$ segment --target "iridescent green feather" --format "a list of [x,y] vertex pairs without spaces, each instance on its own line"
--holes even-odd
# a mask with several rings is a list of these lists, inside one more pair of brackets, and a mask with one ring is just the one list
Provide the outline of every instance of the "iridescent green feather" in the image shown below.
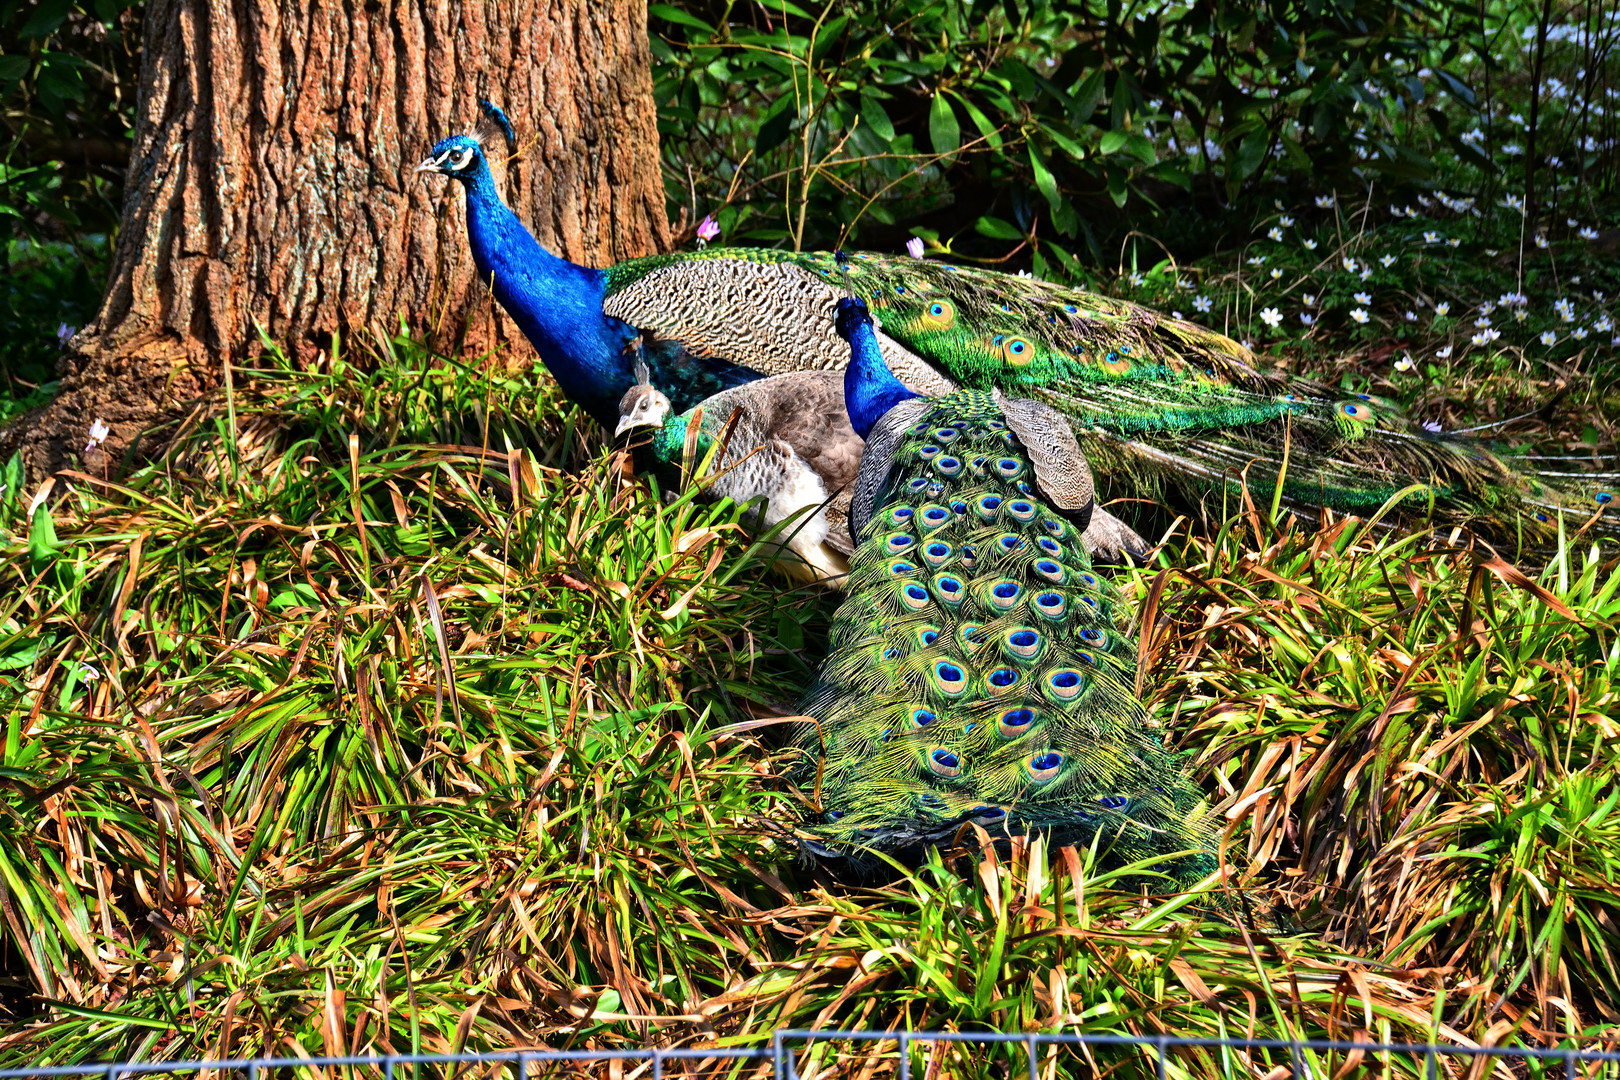
[[[1192,497],[1245,484],[1257,499],[1268,500],[1281,476],[1285,500],[1301,508],[1323,506],[1367,517],[1405,490],[1394,520],[1425,514],[1432,500],[1437,523],[1476,527],[1497,543],[1543,545],[1554,537],[1560,510],[1570,530],[1607,507],[1598,529],[1612,533],[1620,521],[1612,506],[1614,475],[1548,470],[1472,439],[1426,431],[1389,402],[1298,379],[1284,381],[1257,373],[1247,350],[1219,333],[1125,302],[1041,281],[933,260],[858,254],[850,262],[851,284],[879,318],[883,335],[958,385],[1044,400],[1069,417],[1088,459],[1111,496],[1151,496],[1172,488]],[[722,359],[769,371],[842,364],[848,358],[831,329],[831,307],[844,282],[830,254],[711,247],[705,251],[632,260],[605,271],[610,310],[640,327],[705,343],[702,348]],[[759,309],[738,313],[740,267],[781,274],[762,285]]]
[[959,391],[934,400],[900,443],[853,558],[844,601],[835,617],[829,652],[801,710],[821,722],[798,739],[796,780],[819,796],[820,816],[802,830],[811,850],[825,857],[868,859],[874,850],[901,855],[947,840],[971,821],[1002,837],[1046,830],[1058,844],[1097,842],[1111,864],[1185,852],[1157,868],[1173,885],[1186,885],[1213,869],[1204,799],[1157,736],[1134,692],[1137,658],[1128,608],[1113,586],[1093,572],[1075,524],[1042,503],[1027,456],[989,393]]

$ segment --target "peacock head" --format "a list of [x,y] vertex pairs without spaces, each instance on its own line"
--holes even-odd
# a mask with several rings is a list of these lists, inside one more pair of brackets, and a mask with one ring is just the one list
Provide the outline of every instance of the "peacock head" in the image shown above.
[[480,141],[472,135],[461,134],[445,138],[434,146],[429,157],[416,167],[417,172],[435,172],[469,181],[487,164]]
[[471,133],[453,135],[442,140],[434,146],[429,157],[417,167],[416,172],[438,172],[470,183],[487,168],[484,145],[504,142],[508,152],[516,150],[516,136],[514,128],[502,110],[488,100],[478,99],[480,117]]
[[859,297],[848,296],[837,299],[835,309],[835,329],[845,341],[851,341],[860,326],[872,327],[873,321],[866,304]]
[[626,392],[619,403],[618,420],[614,433],[615,437],[637,428],[661,426],[672,410],[671,402],[664,394],[645,382],[639,382]]

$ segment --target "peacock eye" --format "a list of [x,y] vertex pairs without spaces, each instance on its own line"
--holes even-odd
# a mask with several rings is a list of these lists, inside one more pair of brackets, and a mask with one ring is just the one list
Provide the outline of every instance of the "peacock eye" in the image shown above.
[[470,148],[462,148],[458,153],[452,165],[453,170],[458,171],[466,167],[470,162],[473,152]]

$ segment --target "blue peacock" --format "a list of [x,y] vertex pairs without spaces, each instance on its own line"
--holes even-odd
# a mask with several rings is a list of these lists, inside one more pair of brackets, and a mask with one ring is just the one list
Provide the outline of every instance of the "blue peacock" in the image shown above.
[[850,527],[858,542],[826,656],[800,710],[815,720],[795,742],[792,775],[815,809],[799,833],[807,850],[836,867],[872,867],[877,852],[907,859],[977,823],[996,837],[1046,831],[1056,844],[1096,843],[1111,864],[1160,856],[1157,872],[1183,886],[1213,870],[1205,801],[1153,730],[1134,690],[1137,662],[1127,606],[1114,588],[1095,573],[1078,537],[1094,504],[1090,473],[1065,417],[1041,403],[968,388],[921,398],[888,371],[869,309],[859,298],[839,300],[836,325],[853,352],[844,383],[852,428],[867,440],[850,506]]
[[[1611,474],[1542,476],[1535,462],[1504,457],[1477,440],[1427,431],[1380,398],[1342,393],[1301,379],[1282,383],[1257,373],[1247,350],[1219,333],[1086,291],[940,261],[859,253],[848,267],[853,286],[874,315],[879,346],[889,369],[913,390],[934,396],[962,387],[1018,394],[1050,404],[1068,418],[1092,466],[1121,492],[1152,495],[1173,488],[1193,497],[1246,482],[1256,496],[1269,497],[1280,480],[1288,504],[1368,515],[1405,490],[1396,515],[1423,515],[1433,501],[1436,522],[1471,526],[1496,542],[1540,544],[1556,535],[1561,514],[1572,528],[1597,514],[1600,530],[1616,531]],[[479,129],[442,140],[418,168],[460,180],[466,194],[469,239],[477,268],[565,392],[610,430],[640,358],[677,415],[720,393],[767,375],[845,367],[849,351],[834,329],[834,307],[843,290],[833,254],[721,248],[628,260],[598,271],[547,253],[500,198],[486,158],[486,144],[516,145],[512,127],[498,108],[485,101]]]

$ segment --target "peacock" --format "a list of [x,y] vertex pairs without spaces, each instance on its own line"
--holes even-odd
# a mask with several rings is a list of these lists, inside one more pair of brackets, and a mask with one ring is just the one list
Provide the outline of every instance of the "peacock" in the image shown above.
[[[1425,430],[1385,399],[1341,392],[1306,380],[1281,381],[1258,373],[1247,349],[1215,331],[1086,291],[944,261],[863,253],[850,260],[849,277],[872,313],[886,366],[909,388],[931,396],[962,388],[1014,393],[1049,404],[1067,416],[1092,466],[1120,493],[1198,497],[1244,484],[1261,500],[1275,494],[1300,510],[1323,506],[1366,516],[1405,491],[1393,517],[1432,515],[1438,523],[1470,526],[1496,544],[1540,546],[1557,535],[1560,514],[1571,528],[1597,515],[1599,529],[1615,532],[1613,474],[1542,476],[1533,460],[1514,461],[1475,439]],[[453,176],[465,189],[470,246],[478,269],[569,398],[610,429],[640,356],[677,415],[720,393],[772,374],[844,368],[849,352],[832,325],[841,282],[833,254],[716,247],[628,260],[599,271],[549,254],[502,201],[489,168],[485,144],[515,147],[514,130],[498,107],[481,101],[484,117],[476,131],[443,139],[417,170]]]
[[827,655],[799,710],[814,720],[795,740],[790,775],[815,808],[798,832],[805,850],[833,868],[869,872],[882,853],[904,861],[976,824],[999,838],[1046,831],[1054,844],[1096,844],[1112,864],[1159,856],[1161,880],[1183,887],[1214,869],[1207,804],[1152,728],[1135,692],[1137,656],[1125,600],[1092,566],[1078,537],[1094,504],[1091,475],[1065,417],[1043,403],[970,388],[919,397],[890,373],[869,308],[860,298],[839,300],[836,326],[853,353],[844,384],[852,427],[867,440],[849,513],[856,545],[844,598],[835,615]]
[[[760,522],[766,530],[803,515],[786,529],[786,546],[795,556],[788,568],[803,567],[811,580],[836,580],[848,571],[847,557],[853,547],[847,523],[848,506],[864,443],[852,428],[845,405],[844,372],[819,370],[794,372],[758,379],[716,394],[684,413],[676,414],[667,395],[653,385],[650,368],[643,358],[633,365],[636,382],[621,400],[614,435],[651,428],[651,437],[645,443],[651,466],[674,480],[675,470],[689,455],[701,460],[719,440],[722,447],[708,491],[744,503],[757,498],[767,500]],[[1146,555],[1150,545],[1133,530],[1102,509],[1096,509],[1081,538],[1089,554],[1113,561]]]

